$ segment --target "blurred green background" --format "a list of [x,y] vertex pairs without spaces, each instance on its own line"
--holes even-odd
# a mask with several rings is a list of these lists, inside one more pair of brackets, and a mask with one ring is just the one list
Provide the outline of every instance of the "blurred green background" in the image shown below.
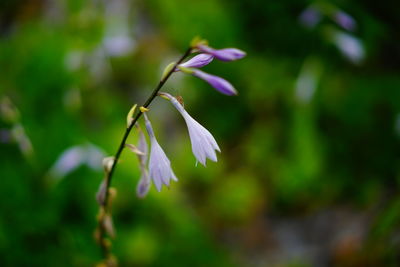
[[[161,98],[151,104],[150,116],[158,138],[180,180],[160,193],[153,188],[146,199],[136,199],[136,184],[140,176],[136,156],[126,150],[116,171],[113,184],[119,192],[112,210],[117,236],[113,243],[113,251],[122,266],[396,266],[399,261],[400,237],[400,141],[400,26],[399,5],[396,1],[377,3],[371,0],[338,1],[239,1],[217,0],[188,1],[178,0],[54,0],[1,0],[0,8],[0,266],[93,266],[102,256],[93,239],[97,209],[95,194],[103,176],[101,158],[115,153],[125,128],[127,112],[134,103],[142,104],[157,83],[164,67],[183,53],[194,36],[200,35],[216,48],[237,47],[247,52],[247,58],[229,63],[215,61],[203,70],[228,79],[237,89],[240,96],[228,97],[220,94],[203,81],[178,73],[169,80],[164,90],[183,97],[186,109],[215,136],[222,150],[218,163],[209,162],[207,168],[196,166],[184,122],[173,107]],[[136,135],[131,135],[130,142],[136,142]]]

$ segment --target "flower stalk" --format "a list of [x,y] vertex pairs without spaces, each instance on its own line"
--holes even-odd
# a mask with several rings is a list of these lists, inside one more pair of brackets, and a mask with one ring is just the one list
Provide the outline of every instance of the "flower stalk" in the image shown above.
[[[158,95],[170,101],[183,117],[187,126],[192,145],[192,150],[196,160],[205,166],[207,158],[214,162],[218,161],[216,152],[220,152],[220,148],[210,132],[188,114],[179,98],[175,98],[167,93],[160,93],[159,91],[174,72],[180,72],[194,76],[204,80],[221,93],[228,95],[238,95],[236,90],[227,80],[197,69],[207,65],[215,58],[222,61],[233,61],[244,57],[247,53],[235,48],[215,49],[208,46],[206,41],[197,38],[180,58],[166,67],[163,72],[159,83],[142,106],[137,109],[137,105],[133,105],[127,116],[127,127],[115,155],[104,159],[103,164],[105,176],[96,195],[100,207],[97,218],[98,224],[95,233],[95,237],[101,249],[103,256],[103,261],[97,266],[116,267],[117,263],[116,259],[111,253],[111,243],[109,239],[115,236],[111,213],[112,203],[116,195],[116,188],[110,188],[114,172],[122,152],[125,147],[129,148],[138,158],[141,175],[137,188],[137,197],[144,198],[150,189],[151,184],[155,185],[157,191],[161,191],[163,185],[169,187],[171,180],[178,181],[171,167],[171,163],[157,140],[150,122],[146,114],[149,110],[148,107]],[[134,126],[138,127],[139,135],[139,143],[137,146],[125,143]],[[144,114],[147,133],[150,139],[150,151],[147,145],[146,140],[136,121]],[[199,53],[187,61],[183,61],[192,53]]]
[[186,51],[181,57],[166,74],[165,73],[157,86],[136,114],[130,121],[129,125],[126,129],[116,153],[115,154],[114,159],[110,168],[106,172],[103,188],[104,192],[104,196],[100,204],[100,210],[98,218],[98,225],[96,231],[96,237],[101,249],[104,260],[104,264],[108,266],[112,266],[116,264],[114,258],[111,253],[109,240],[107,238],[107,218],[111,218],[110,209],[110,191],[112,195],[112,190],[110,190],[112,179],[115,171],[116,165],[126,144],[126,141],[133,127],[138,120],[157,95],[159,91],[163,86],[172,74],[179,64],[180,64],[190,55],[192,51],[192,46],[186,50]]

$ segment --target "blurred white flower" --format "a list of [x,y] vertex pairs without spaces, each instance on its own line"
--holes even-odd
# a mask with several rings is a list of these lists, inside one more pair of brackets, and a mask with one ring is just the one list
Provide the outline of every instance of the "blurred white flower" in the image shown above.
[[365,56],[365,51],[364,46],[361,40],[357,38],[350,34],[338,31],[334,31],[333,34],[333,41],[334,43],[345,57],[350,61],[355,64],[359,64],[364,60]]
[[59,179],[64,177],[79,167],[85,165],[92,169],[97,171],[101,170],[102,163],[101,165],[102,159],[106,156],[102,149],[94,145],[89,143],[89,144],[80,145],[71,147],[67,149],[62,153],[54,164],[51,168],[49,172],[50,176]]

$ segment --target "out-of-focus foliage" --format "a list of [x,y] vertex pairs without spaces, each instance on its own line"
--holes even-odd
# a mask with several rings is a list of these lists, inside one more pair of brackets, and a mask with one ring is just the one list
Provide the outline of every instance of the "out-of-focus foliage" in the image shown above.
[[[218,93],[201,80],[178,73],[168,83],[164,89],[175,95],[181,95],[190,114],[214,134],[222,150],[218,162],[196,167],[184,122],[178,113],[164,100],[156,99],[150,107],[150,114],[158,139],[169,157],[180,181],[158,194],[153,187],[145,200],[135,198],[135,187],[140,175],[135,155],[125,151],[116,171],[113,184],[119,192],[112,211],[117,234],[112,246],[121,266],[395,266],[399,260],[400,238],[400,152],[400,19],[398,2],[354,1],[305,1],[149,0],[25,1],[1,0],[0,7],[0,266],[91,266],[100,259],[100,252],[93,239],[97,208],[94,195],[102,178],[101,157],[115,153],[125,127],[126,114],[134,103],[141,104],[157,83],[164,67],[182,54],[194,35],[200,35],[217,48],[235,46],[248,52],[247,58],[229,64],[215,61],[204,70],[228,79],[239,91],[239,97],[227,97]],[[350,19],[339,15],[339,11],[351,15]],[[134,133],[129,142],[137,142]]]

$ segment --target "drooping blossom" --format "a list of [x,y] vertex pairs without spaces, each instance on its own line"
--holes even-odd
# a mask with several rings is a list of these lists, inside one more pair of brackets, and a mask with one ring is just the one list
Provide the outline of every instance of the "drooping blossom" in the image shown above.
[[148,147],[146,139],[143,133],[140,129],[138,125],[137,128],[139,131],[139,136],[138,149],[144,154],[137,154],[138,159],[141,173],[141,176],[137,186],[137,196],[140,198],[144,198],[147,194],[150,188],[151,182],[148,171],[146,167],[147,162],[148,158]]
[[190,138],[192,146],[192,151],[198,162],[199,162],[205,166],[207,158],[215,162],[217,161],[216,151],[221,151],[217,143],[211,133],[195,120],[192,118],[178,101],[176,98],[166,93],[162,93],[162,95],[169,99],[176,109],[180,112],[184,119],[187,125]]
[[193,75],[201,79],[202,79],[208,83],[220,92],[226,95],[237,95],[237,91],[236,90],[232,85],[231,83],[220,77],[213,75],[207,73],[196,69],[191,72],[192,76]]
[[[192,58],[189,60],[179,65],[179,66],[189,68],[200,68],[204,66],[209,64],[213,59],[214,58],[212,55],[203,53],[198,55],[197,55]],[[180,70],[178,69],[178,67],[176,71]]]
[[144,113],[146,129],[150,138],[150,143],[151,147],[150,151],[149,168],[149,174],[158,191],[160,192],[163,184],[169,186],[171,178],[174,182],[178,180],[173,171],[170,165],[170,162],[155,137],[153,129],[149,120],[148,119],[146,114]]
[[246,54],[245,52],[241,50],[236,48],[232,48],[216,49],[210,47],[203,44],[199,44],[196,48],[200,50],[201,52],[209,54],[222,61],[232,61],[237,60],[242,58],[247,55]]

